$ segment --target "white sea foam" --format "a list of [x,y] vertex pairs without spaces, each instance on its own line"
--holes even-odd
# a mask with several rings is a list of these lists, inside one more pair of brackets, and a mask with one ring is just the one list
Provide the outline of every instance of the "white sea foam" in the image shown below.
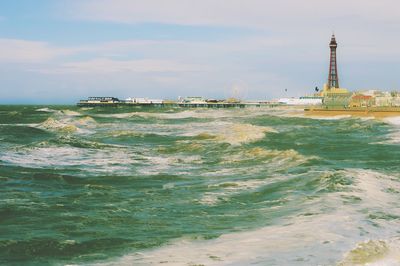
[[265,115],[269,113],[271,109],[263,108],[247,108],[245,109],[204,109],[186,110],[181,112],[171,113],[166,113],[158,114],[158,117],[164,119],[179,119],[192,118],[207,119],[238,118],[255,117],[259,115]]
[[397,131],[395,132],[390,133],[385,137],[389,138],[387,140],[376,142],[372,144],[400,144],[400,130],[398,133]]
[[57,112],[57,110],[52,109],[45,107],[46,108],[42,108],[36,109],[36,111],[45,112],[54,113],[52,112]]
[[158,156],[154,156],[146,155],[141,158],[142,162],[141,165],[136,169],[140,174],[147,175],[156,175],[161,173],[180,174],[182,175],[189,174],[191,170],[195,169],[197,166],[202,164],[203,162],[199,155],[188,156],[180,155]]
[[211,139],[220,142],[228,143],[232,145],[240,145],[244,143],[248,143],[257,141],[263,139],[266,135],[266,133],[279,133],[271,127],[253,125],[251,124],[238,123],[224,122],[211,122],[209,123],[193,123],[187,126],[185,131],[180,135],[185,136],[196,136],[202,139],[205,135],[209,139]]
[[166,119],[170,120],[179,119],[193,118],[204,119],[226,119],[239,118],[254,117],[262,115],[278,114],[285,113],[292,113],[297,112],[293,110],[289,111],[285,110],[280,110],[276,108],[247,108],[243,109],[197,109],[187,110],[183,109],[182,111],[166,113],[146,112],[133,112],[114,114],[97,114],[96,117],[108,117],[123,118],[127,118],[135,116],[146,118]]
[[[152,134],[172,136],[192,137],[196,137],[199,139],[207,139],[207,141],[214,141],[224,143],[228,143],[232,145],[241,145],[241,144],[254,142],[262,139],[269,133],[278,133],[278,131],[271,127],[254,125],[247,123],[242,123],[219,121],[212,121],[210,122],[196,122],[181,124],[144,124],[134,129],[138,134]],[[117,131],[113,131],[113,135],[119,136],[132,133],[132,125],[126,124],[128,125],[122,125]]]
[[[339,233],[334,233],[330,227],[332,220],[336,220],[340,226],[345,228],[355,226],[354,221],[345,216],[327,215],[311,220],[305,217],[297,218],[295,223],[290,223],[284,226],[273,226],[267,227],[257,230],[239,233],[226,234],[214,240],[193,240],[183,239],[177,240],[163,247],[145,252],[127,255],[113,262],[108,262],[104,265],[153,265],[157,264],[170,265],[248,265],[252,264],[271,265],[317,265],[320,261],[333,263],[338,257],[334,256],[334,259],[329,259],[333,253],[337,252],[341,249],[332,248],[330,243],[343,241],[344,236]],[[318,258],[315,256],[318,249]],[[325,256],[327,261],[323,261]]]
[[125,118],[129,118],[136,115],[137,114],[141,114],[138,112],[128,112],[130,113],[125,113],[109,114],[98,114],[94,115],[95,117],[110,118],[118,118],[122,119]]
[[41,112],[54,113],[55,115],[62,116],[78,116],[82,115],[82,114],[76,111],[74,111],[67,109],[61,110],[57,110],[46,107],[44,108],[35,109],[37,110],[35,111]]
[[209,185],[208,188],[216,191],[209,192],[205,192],[202,197],[198,202],[205,205],[215,205],[221,201],[226,201],[230,200],[230,197],[243,192],[249,193],[268,184],[278,181],[276,178],[269,178],[267,179],[254,179],[238,181],[227,181],[219,183]]
[[243,143],[247,143],[257,141],[262,139],[265,137],[265,133],[269,132],[272,133],[276,133],[278,132],[269,127],[257,126],[249,124],[234,124],[226,128],[218,134],[216,139],[222,142],[226,142],[232,145],[239,145]]
[[78,129],[75,125],[57,120],[53,118],[50,117],[40,125],[41,128],[49,130],[53,130],[61,132],[70,133],[76,132]]
[[393,128],[389,134],[386,135],[387,139],[383,141],[377,142],[374,144],[400,144],[400,116],[396,116],[398,117],[389,117],[382,119],[383,122],[388,124],[392,126]]
[[67,110],[62,110],[62,112],[61,110],[62,114],[69,116],[80,116],[81,114],[81,113],[74,111],[66,109]]
[[[258,189],[264,186],[285,178],[288,178],[276,174],[280,171],[290,169],[306,162],[312,159],[318,159],[314,156],[304,156],[293,150],[269,150],[258,147],[224,156],[221,164],[226,166],[226,167],[213,172],[204,173],[201,175],[210,177],[215,176],[222,177],[236,175],[248,175],[257,174],[262,172],[269,176],[263,179],[254,179],[235,181],[226,181],[214,183],[209,185],[209,189],[214,189],[215,191],[204,193],[203,197],[197,201],[202,204],[209,205],[214,205],[220,202],[220,200],[229,200],[230,197],[243,192],[247,192]],[[243,162],[257,160],[258,164],[256,165],[243,166]],[[239,167],[230,168],[229,165],[242,165]]]
[[388,117],[383,119],[383,121],[389,124],[397,126],[400,126],[400,116],[397,116],[393,117]]
[[[278,172],[283,170],[287,170],[305,163],[311,160],[320,159],[315,156],[305,156],[294,150],[271,150],[257,147],[251,149],[234,153],[224,156],[221,164],[233,165],[254,160],[257,160],[262,167],[264,168],[264,172]],[[254,174],[261,171],[258,167],[252,166],[252,169],[247,169],[248,173],[252,173],[254,170]]]
[[176,186],[175,185],[174,183],[168,183],[163,185],[163,189],[172,189]]
[[[294,202],[302,212],[313,213],[313,215],[298,215],[286,216],[285,220],[273,225],[250,231],[226,234],[214,240],[196,240],[185,238],[175,240],[162,247],[126,255],[116,260],[102,263],[97,265],[152,265],[158,264],[169,265],[248,265],[252,264],[265,265],[339,265],[343,266],[352,265],[399,265],[399,240],[391,238],[397,234],[398,226],[397,221],[383,220],[379,222],[380,226],[373,225],[367,218],[369,212],[398,210],[400,195],[397,193],[389,194],[384,191],[391,188],[400,191],[399,177],[391,176],[376,171],[360,169],[348,169],[332,173],[351,179],[353,183],[336,192],[331,193],[321,198],[315,198],[306,202],[298,201]],[[204,203],[215,204],[215,197],[211,194],[204,198]],[[355,203],[351,204],[345,202],[349,197],[360,198]],[[334,178],[334,174],[321,175],[321,178]],[[249,187],[260,186],[256,182]]]
[[54,146],[45,144],[41,147],[27,148],[18,149],[17,151],[8,151],[0,153],[0,160],[5,163],[15,165],[32,168],[61,167],[79,167],[83,171],[87,171],[91,173],[107,172],[126,173],[130,171],[132,165],[137,161],[125,151],[120,149],[110,149],[104,150],[70,147],[68,146],[64,147]]
[[88,116],[77,118],[77,115],[71,115],[73,116],[59,117],[61,116],[51,117],[47,118],[44,122],[40,123],[37,127],[51,131],[62,133],[70,133],[68,134],[77,133],[92,133],[91,129],[95,128],[97,124],[95,120]]
[[383,240],[379,239],[373,240],[368,240],[358,243],[357,243],[356,247],[347,253],[346,252],[344,259],[337,266],[355,266],[359,265],[376,266],[396,266],[400,265],[400,243],[399,239],[395,239]]
[[82,126],[93,126],[97,124],[95,120],[91,117],[90,116],[87,116],[83,117],[75,121],[75,124]]
[[5,124],[0,124],[0,126],[14,126],[29,127],[37,127],[41,124],[33,123],[3,123]]

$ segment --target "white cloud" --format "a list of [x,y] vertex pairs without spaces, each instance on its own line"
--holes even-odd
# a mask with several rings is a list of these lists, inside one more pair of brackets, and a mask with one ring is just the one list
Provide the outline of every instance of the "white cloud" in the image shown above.
[[85,0],[74,3],[74,8],[69,10],[70,16],[81,19],[107,21],[126,23],[137,23],[150,22],[189,25],[204,25],[237,26],[271,29],[285,27],[297,27],[301,24],[316,27],[326,23],[346,21],[350,19],[363,19],[373,21],[400,21],[397,12],[400,6],[399,2],[395,0],[367,1],[363,0],[340,0],[332,1],[310,0],[305,1],[291,0],[228,0],[148,0],[144,1],[138,0]]
[[0,62],[5,63],[37,63],[49,61],[58,57],[70,55],[76,52],[75,49],[60,48],[52,46],[45,42],[31,41],[22,40],[14,39],[0,39]]
[[[203,51],[227,53],[235,50],[242,53],[247,51],[269,53],[272,46],[275,53],[294,60],[307,58],[311,61],[320,60],[321,52],[326,50],[330,35],[333,30],[337,33],[340,48],[347,59],[387,61],[393,61],[395,56],[400,54],[396,44],[400,42],[398,32],[400,28],[400,18],[397,11],[400,7],[400,2],[393,0],[370,1],[360,0],[338,0],[332,1],[322,0],[309,0],[305,1],[291,0],[274,1],[270,0],[152,0],[141,1],[137,0],[83,0],[68,4],[64,10],[70,18],[97,21],[103,21],[134,24],[147,23],[156,23],[201,26],[241,27],[257,29],[252,37],[242,37],[239,32],[236,40],[226,41],[217,43],[213,42],[193,43],[173,41],[164,42],[165,47],[157,48],[158,42],[147,41],[134,43],[133,46],[146,50],[146,46],[156,47],[156,51],[166,51],[168,47],[192,47],[196,45],[202,49],[197,49],[199,55]],[[123,49],[128,48],[128,43],[109,43],[110,47],[119,45]],[[185,49],[178,50],[189,56]],[[171,49],[172,53],[180,54]]]
[[32,69],[32,71],[53,74],[64,74],[68,73],[87,74],[118,73],[116,72],[128,73],[133,72],[138,73],[161,72],[177,72],[200,71],[205,70],[205,67],[200,65],[188,64],[170,60],[156,60],[152,59],[132,60],[114,60],[106,58],[97,58],[90,60],[65,63],[59,66],[45,69]]

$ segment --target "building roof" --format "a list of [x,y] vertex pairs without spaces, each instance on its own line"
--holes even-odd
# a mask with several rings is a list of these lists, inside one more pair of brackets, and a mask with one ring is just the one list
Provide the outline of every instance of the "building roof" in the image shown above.
[[368,100],[372,98],[372,96],[368,95],[355,95],[351,98],[354,99],[358,99],[362,100],[360,99],[367,100]]

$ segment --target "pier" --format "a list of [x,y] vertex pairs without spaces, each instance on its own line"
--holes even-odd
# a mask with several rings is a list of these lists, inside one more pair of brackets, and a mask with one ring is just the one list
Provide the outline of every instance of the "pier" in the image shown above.
[[186,108],[216,108],[214,109],[223,108],[235,108],[258,107],[275,107],[281,104],[274,102],[264,102],[260,101],[256,102],[243,102],[237,101],[233,102],[227,101],[185,101],[158,100],[134,101],[120,100],[114,97],[90,97],[86,100],[80,100],[77,104],[78,107],[144,107],[164,107],[179,108],[177,107]]
[[126,107],[170,107],[193,108],[216,108],[214,109],[223,108],[235,108],[258,107],[275,107],[280,105],[276,103],[180,103],[176,102],[172,103],[126,103],[122,102],[116,103],[96,103],[80,102],[76,104],[79,107]]

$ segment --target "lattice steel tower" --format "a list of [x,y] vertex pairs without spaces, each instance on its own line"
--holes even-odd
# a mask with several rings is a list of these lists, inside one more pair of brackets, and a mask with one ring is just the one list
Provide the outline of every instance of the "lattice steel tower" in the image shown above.
[[337,43],[335,37],[335,36],[333,33],[329,47],[330,45],[330,64],[329,69],[328,84],[329,88],[339,88],[339,83],[337,67],[336,51],[337,47]]

